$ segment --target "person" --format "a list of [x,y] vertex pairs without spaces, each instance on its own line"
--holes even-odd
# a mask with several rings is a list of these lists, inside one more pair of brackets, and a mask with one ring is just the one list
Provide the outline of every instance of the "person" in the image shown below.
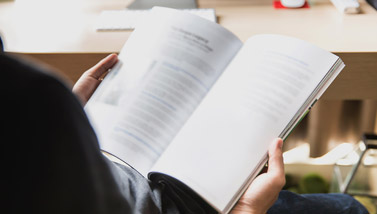
[[[117,62],[117,55],[112,54],[84,73],[74,86],[71,94],[70,87],[58,75],[49,71],[50,69],[25,59],[21,59],[0,53],[0,67],[5,81],[1,85],[3,116],[3,123],[6,127],[3,136],[3,153],[1,162],[3,171],[2,193],[5,199],[3,209],[16,213],[173,213],[216,213],[213,209],[190,190],[181,185],[169,181],[155,183],[143,177],[132,168],[112,162],[101,153],[96,136],[82,107],[86,103],[110,68]],[[285,182],[282,154],[282,139],[275,139],[269,150],[269,166],[266,172],[257,177],[233,209],[231,213],[310,213],[305,212],[309,205],[333,206],[337,209],[356,211],[342,213],[367,213],[360,204],[347,198],[347,208],[343,207],[345,197],[341,198],[339,204],[326,203],[320,196],[314,200],[281,190]],[[316,207],[314,211],[322,210]]]
[[[300,195],[287,191],[281,191],[285,183],[284,167],[282,155],[282,149],[283,141],[277,138],[271,145],[269,149],[269,166],[267,172],[260,175],[255,179],[233,209],[232,213],[236,214],[251,213],[279,213],[368,213],[363,206],[353,199],[351,196],[343,194],[306,194]],[[112,54],[84,73],[74,86],[73,91],[81,100],[84,105],[87,102],[92,94],[94,93],[95,89],[100,83],[103,77],[117,60],[116,55]]]

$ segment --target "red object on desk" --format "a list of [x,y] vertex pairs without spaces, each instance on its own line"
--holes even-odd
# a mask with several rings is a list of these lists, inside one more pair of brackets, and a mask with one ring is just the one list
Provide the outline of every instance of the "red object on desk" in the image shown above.
[[296,8],[288,8],[282,5],[280,1],[281,0],[274,0],[273,3],[274,8],[277,9],[295,9],[306,8],[310,8],[310,7],[307,1],[305,3],[302,7]]

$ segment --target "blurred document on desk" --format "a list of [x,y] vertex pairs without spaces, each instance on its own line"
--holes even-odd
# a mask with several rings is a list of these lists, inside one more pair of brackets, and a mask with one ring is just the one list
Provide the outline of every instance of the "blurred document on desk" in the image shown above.
[[[106,31],[127,30],[133,30],[136,26],[138,22],[146,17],[150,12],[150,10],[138,10],[125,9],[121,10],[108,10],[102,11],[99,17],[98,22],[96,28],[99,31]],[[213,22],[217,21],[215,9],[211,8],[197,8],[195,9],[179,9],[181,10],[201,17],[209,20]]]

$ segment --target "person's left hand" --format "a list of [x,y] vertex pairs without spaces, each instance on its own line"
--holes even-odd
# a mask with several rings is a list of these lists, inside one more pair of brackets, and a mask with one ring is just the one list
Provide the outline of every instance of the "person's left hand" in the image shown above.
[[83,105],[85,105],[103,79],[103,78],[111,68],[115,65],[118,60],[118,58],[116,54],[110,54],[110,55],[103,59],[101,61],[91,68],[83,73],[83,74],[75,84],[73,87],[72,92],[82,101]]

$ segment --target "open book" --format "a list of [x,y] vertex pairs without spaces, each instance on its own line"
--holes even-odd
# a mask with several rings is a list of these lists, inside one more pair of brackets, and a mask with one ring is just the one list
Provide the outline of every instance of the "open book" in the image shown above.
[[99,138],[101,149],[119,158],[133,167],[146,177],[159,173],[173,177],[188,186],[219,212],[228,213],[247,187],[266,163],[269,144],[277,137],[285,138],[345,66],[339,57],[301,40],[279,35],[257,35],[250,38],[243,44],[234,34],[217,24],[188,13],[166,8],[153,8],[147,19],[135,29],[119,54],[120,61],[110,72],[85,107]]

